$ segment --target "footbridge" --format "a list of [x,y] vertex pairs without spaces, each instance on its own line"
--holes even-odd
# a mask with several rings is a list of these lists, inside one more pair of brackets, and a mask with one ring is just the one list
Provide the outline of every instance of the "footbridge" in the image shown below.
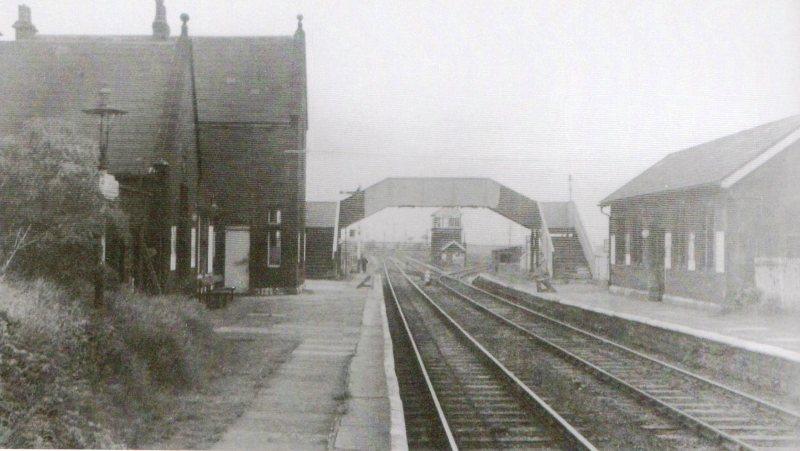
[[388,178],[363,190],[359,190],[340,202],[339,215],[339,225],[342,229],[386,208],[399,207],[472,207],[489,209],[531,230],[530,250],[530,268],[553,275],[553,245],[547,225],[537,202],[489,178]]

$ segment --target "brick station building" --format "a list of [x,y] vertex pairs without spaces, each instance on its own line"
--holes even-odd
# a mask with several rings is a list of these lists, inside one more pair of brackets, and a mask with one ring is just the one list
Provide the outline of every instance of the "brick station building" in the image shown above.
[[30,7],[20,5],[14,41],[0,42],[0,134],[15,134],[28,120],[49,118],[71,122],[93,139],[97,139],[99,119],[82,112],[97,105],[100,92],[105,93],[107,104],[128,113],[113,120],[109,136],[108,169],[120,183],[120,201],[130,217],[131,242],[110,241],[107,262],[126,280],[146,289],[163,291],[190,287],[199,274],[212,273],[224,277],[224,284],[243,292],[267,288],[297,289],[304,280],[301,246],[304,239],[306,102],[305,36],[300,15],[296,32],[289,36],[227,37],[190,37],[187,16],[182,14],[181,35],[172,38],[163,0],[157,0],[152,32],[142,36],[75,36],[39,34],[33,22]]
[[655,300],[664,297],[723,304],[755,289],[784,308],[800,309],[800,218],[800,116],[794,116],[753,128],[669,155],[603,200],[600,207],[610,207],[610,283],[612,290],[645,293]]

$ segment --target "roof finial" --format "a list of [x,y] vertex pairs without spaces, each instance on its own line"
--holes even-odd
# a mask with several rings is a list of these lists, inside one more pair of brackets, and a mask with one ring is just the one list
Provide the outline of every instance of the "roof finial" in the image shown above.
[[187,24],[190,18],[188,14],[183,12],[180,16],[180,20],[182,21],[181,34],[182,37],[188,37],[188,26]]
[[298,23],[296,31],[294,35],[295,40],[298,42],[304,42],[305,38],[305,33],[303,29],[303,24],[302,22],[304,17],[301,13],[296,16],[297,17]]

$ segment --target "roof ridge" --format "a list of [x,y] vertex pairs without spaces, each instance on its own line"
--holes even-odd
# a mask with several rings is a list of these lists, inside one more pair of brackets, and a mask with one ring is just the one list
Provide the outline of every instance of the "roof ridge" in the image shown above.
[[621,199],[707,186],[719,185],[727,178],[755,160],[762,157],[774,147],[800,129],[800,114],[795,114],[722,136],[709,141],[669,153],[648,167],[600,201],[599,205],[604,206]]
[[[738,167],[733,170],[728,172],[729,173],[719,179],[720,182],[726,179],[766,153],[770,152],[773,148],[784,140],[800,130],[800,120],[798,122],[794,127],[767,146],[760,152]],[[763,125],[768,125],[777,122],[794,118],[800,119],[799,115],[787,117],[778,121],[776,121]]]
[[689,151],[696,150],[701,147],[712,144],[741,135],[744,135],[757,129],[777,124],[784,121],[788,121],[790,119],[795,119],[799,120],[797,126],[800,127],[800,114],[795,114],[754,126],[718,137],[711,140],[699,143],[695,145],[684,148],[671,152],[664,157],[659,162],[671,156]]

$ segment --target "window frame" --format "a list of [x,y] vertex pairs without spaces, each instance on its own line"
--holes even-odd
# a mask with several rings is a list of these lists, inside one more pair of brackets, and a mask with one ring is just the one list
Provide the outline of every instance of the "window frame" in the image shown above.
[[281,225],[282,223],[282,213],[281,209],[268,209],[267,212],[267,224],[272,226]]
[[[267,268],[280,268],[283,262],[282,255],[281,230],[277,229],[270,229],[267,233]],[[273,263],[272,258],[273,258],[273,236],[275,239],[276,245],[274,246],[277,250],[277,263]]]

